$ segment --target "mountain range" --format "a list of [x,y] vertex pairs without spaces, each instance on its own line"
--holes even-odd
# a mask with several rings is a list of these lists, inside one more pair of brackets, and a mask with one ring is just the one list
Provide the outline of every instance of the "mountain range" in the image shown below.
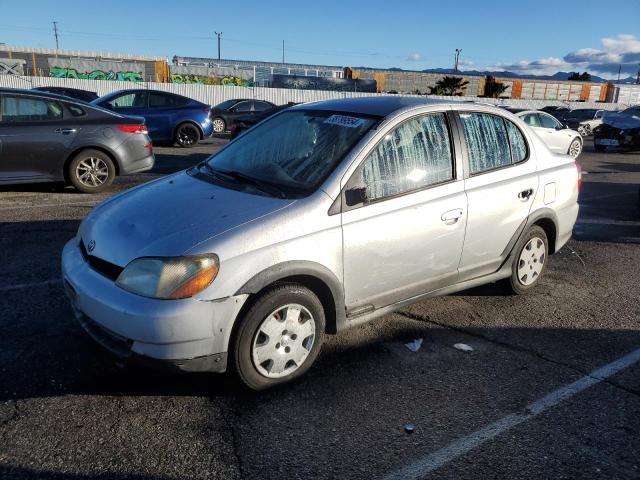
[[[493,76],[507,78],[521,78],[547,80],[567,80],[572,72],[558,72],[552,75],[534,75],[530,74],[524,75],[508,71],[486,71],[468,70],[456,72],[459,75],[482,76],[492,75]],[[605,83],[610,81],[613,83],[628,84],[632,84],[636,83],[636,78],[630,76],[626,78],[621,78],[620,81],[613,81],[605,79],[595,75],[591,75],[591,81]],[[455,69],[436,68],[434,69],[426,69],[421,71],[428,73],[451,74],[456,74]],[[401,69],[391,69],[394,70],[403,70]]]

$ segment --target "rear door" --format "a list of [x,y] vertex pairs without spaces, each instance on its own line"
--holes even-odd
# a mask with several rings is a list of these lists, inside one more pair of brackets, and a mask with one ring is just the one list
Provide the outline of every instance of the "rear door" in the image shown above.
[[64,117],[70,114],[64,110],[61,102],[38,96],[2,94],[0,98],[0,141],[2,148],[0,159],[0,179],[7,181],[15,181],[33,179],[58,180],[61,167],[68,155],[78,131],[71,120]]
[[551,150],[557,153],[567,153],[570,142],[572,137],[559,121],[552,116],[541,112],[537,114],[540,124],[538,131],[543,140]]
[[453,143],[448,119],[444,111],[410,118],[386,133],[348,180],[344,189],[342,216],[345,301],[351,311],[366,311],[385,306],[457,282],[457,270],[464,239],[467,205],[463,181],[458,179]]
[[501,116],[483,112],[461,111],[457,117],[463,137],[466,170],[465,189],[469,205],[464,246],[459,268],[461,281],[492,273],[498,269],[508,254],[512,245],[524,226],[538,187],[535,159],[530,152],[525,136],[518,126]]
[[173,135],[173,124],[172,119],[177,107],[178,109],[177,100],[179,97],[161,92],[149,91],[148,109],[145,115],[146,125],[149,131],[149,135],[153,138],[160,139],[171,139]]

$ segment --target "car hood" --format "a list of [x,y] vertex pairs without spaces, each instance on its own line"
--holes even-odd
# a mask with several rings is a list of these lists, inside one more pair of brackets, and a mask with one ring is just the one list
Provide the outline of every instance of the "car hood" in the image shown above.
[[295,200],[279,199],[227,188],[195,178],[185,172],[181,172],[119,194],[97,206],[83,221],[80,230],[81,239],[88,250],[92,247],[90,254],[123,267],[135,258],[147,256],[175,256],[183,254],[201,242],[286,207]]
[[631,129],[640,128],[640,117],[619,113],[612,112],[606,113],[603,117],[603,123],[620,129]]

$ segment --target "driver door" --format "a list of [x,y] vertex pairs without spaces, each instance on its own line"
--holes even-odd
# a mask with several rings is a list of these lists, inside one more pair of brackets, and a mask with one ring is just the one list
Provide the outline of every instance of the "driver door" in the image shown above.
[[388,132],[356,170],[345,186],[342,201],[343,256],[345,299],[347,308],[352,311],[368,311],[396,303],[403,300],[456,282],[465,233],[467,204],[463,181],[456,178],[455,158],[447,116],[443,111],[410,118]]

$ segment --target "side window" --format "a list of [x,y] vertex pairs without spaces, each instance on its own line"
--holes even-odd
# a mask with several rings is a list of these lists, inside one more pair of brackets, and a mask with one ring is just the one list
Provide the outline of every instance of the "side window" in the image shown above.
[[235,105],[232,110],[235,112],[242,113],[250,112],[252,108],[251,102],[249,101],[242,101]]
[[557,120],[551,116],[543,114],[538,114],[538,116],[540,120],[541,126],[544,128],[555,129],[559,124]]
[[254,102],[254,107],[255,111],[263,111],[271,109],[272,107],[273,106],[268,103],[259,101],[255,101],[257,102]]
[[2,103],[1,118],[3,122],[13,122],[42,121],[62,119],[63,115],[63,111],[61,106],[58,102],[35,98],[5,95],[2,99]]
[[363,189],[363,200],[374,201],[419,189],[453,179],[453,156],[448,126],[444,112],[422,116],[407,121],[385,136],[355,173],[350,188]]
[[595,115],[594,118],[594,119],[598,119],[602,118],[603,114],[603,110],[598,110]]
[[76,117],[84,116],[87,113],[82,108],[77,105],[73,104],[65,104],[73,116]]
[[115,109],[126,108],[146,108],[147,104],[147,92],[135,92],[133,93],[127,93],[116,97],[112,99],[107,102],[111,108]]
[[509,142],[505,125],[501,117],[490,114],[461,112],[460,116],[466,140],[469,159],[470,169],[472,174],[510,165],[511,161]]
[[511,148],[512,162],[515,163],[521,162],[527,158],[527,145],[524,136],[518,127],[510,121],[505,119],[510,146]]
[[528,125],[532,127],[540,127],[540,123],[538,119],[538,115],[536,114],[527,114],[522,117],[523,121]]
[[149,107],[154,108],[164,107],[167,108],[174,107],[176,104],[176,97],[170,95],[166,95],[162,93],[150,92],[149,97]]

